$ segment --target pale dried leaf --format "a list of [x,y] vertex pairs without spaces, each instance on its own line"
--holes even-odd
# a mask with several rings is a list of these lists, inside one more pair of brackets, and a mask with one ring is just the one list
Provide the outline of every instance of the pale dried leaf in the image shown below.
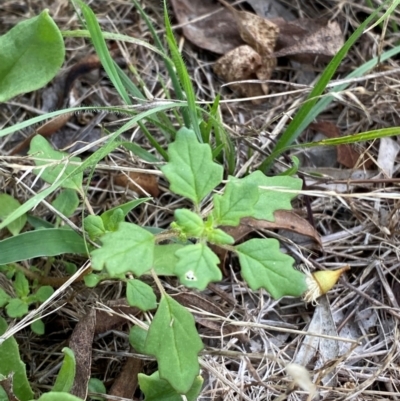
[[[329,362],[337,358],[339,354],[339,348],[337,340],[332,340],[311,335],[307,335],[304,339],[299,350],[298,351],[294,360],[295,363],[305,366],[310,363],[316,356],[315,369],[319,369]],[[335,324],[331,312],[329,303],[326,296],[321,296],[318,301],[320,303],[316,306],[313,317],[307,331],[313,333],[334,336],[338,336]],[[336,380],[334,372],[330,372],[321,378],[322,383],[325,385],[336,386]]]
[[325,61],[333,57],[344,44],[344,39],[339,24],[335,21],[300,19],[288,22],[280,18],[273,20],[279,28],[280,32],[277,42],[277,51],[273,54],[277,57],[288,56],[296,56],[296,60],[303,62],[310,63],[314,62],[316,58],[320,61]]
[[387,137],[384,137],[380,139],[379,151],[378,156],[377,163],[380,168],[385,176],[392,178],[395,166],[395,161],[400,149],[400,146],[397,141]]
[[292,363],[286,366],[285,368],[288,374],[293,378],[295,383],[301,388],[309,393],[311,398],[312,399],[317,392],[317,389],[315,385],[311,380],[310,375],[306,368],[298,364]]

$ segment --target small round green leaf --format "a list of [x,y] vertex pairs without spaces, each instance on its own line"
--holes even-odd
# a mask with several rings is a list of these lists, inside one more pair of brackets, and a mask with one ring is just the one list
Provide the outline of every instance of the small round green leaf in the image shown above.
[[0,102],[3,102],[19,94],[29,92],[40,88],[46,85],[58,72],[64,60],[65,52],[64,42],[61,33],[57,26],[49,15],[48,10],[44,10],[39,16],[20,22],[4,35],[0,37]]
[[42,286],[37,290],[35,294],[34,294],[36,299],[40,302],[44,302],[49,298],[50,298],[53,293],[54,293],[54,289],[50,286]]
[[129,305],[136,307],[144,311],[155,309],[157,306],[156,297],[152,288],[148,285],[139,280],[132,279],[127,281],[126,295]]
[[41,319],[37,319],[39,320],[36,320],[30,325],[31,329],[35,334],[40,335],[44,335],[45,331],[45,326],[42,320]]
[[[7,216],[19,208],[20,204],[18,200],[7,194],[0,194],[0,220],[4,220]],[[21,231],[25,224],[27,220],[26,214],[24,214],[7,225],[7,229],[11,232],[11,234],[15,236]]]
[[204,230],[204,222],[202,218],[197,214],[187,209],[176,209],[174,213],[176,222],[183,232],[188,237],[200,237]]
[[[100,380],[96,378],[90,378],[88,385],[88,392],[91,393],[97,393],[106,394],[107,392],[106,388],[103,382]],[[106,399],[107,398],[92,395],[91,394],[90,399],[101,401],[105,401]]]
[[20,318],[27,314],[28,312],[28,307],[27,303],[24,302],[18,298],[15,298],[10,300],[6,307],[6,311],[8,316],[12,318]]

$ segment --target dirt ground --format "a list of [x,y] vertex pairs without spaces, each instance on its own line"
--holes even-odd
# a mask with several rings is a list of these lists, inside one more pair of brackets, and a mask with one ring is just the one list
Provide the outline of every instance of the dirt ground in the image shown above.
[[[171,277],[163,281],[169,293],[187,298],[194,309],[199,332],[206,347],[201,355],[204,386],[199,400],[306,400],[309,394],[295,385],[284,369],[286,363],[295,362],[306,367],[318,389],[315,400],[398,400],[400,396],[400,341],[398,323],[400,316],[400,246],[399,142],[396,136],[339,149],[324,147],[293,152],[300,160],[305,192],[293,204],[296,213],[311,223],[319,234],[320,243],[309,237],[283,229],[255,230],[250,236],[278,238],[284,251],[309,268],[332,269],[348,264],[351,268],[331,291],[314,305],[289,297],[275,302],[265,291],[252,291],[242,280],[236,259],[228,259],[224,266],[224,279],[200,293],[187,290]],[[257,104],[243,100],[212,71],[219,54],[198,47],[185,38],[171,9],[175,33],[189,70],[198,100],[212,102],[218,92],[222,94],[221,110],[223,121],[236,149],[236,175],[255,170],[268,154],[327,62],[299,63],[287,57],[279,58],[269,84],[269,95]],[[400,68],[398,54],[380,64],[364,78],[350,83],[318,118],[312,127],[305,130],[297,140],[302,143],[324,138],[333,131],[342,136],[382,128],[400,126]],[[61,351],[67,345],[75,325],[92,309],[102,310],[125,296],[122,285],[111,281],[89,290],[81,282],[69,286],[47,311],[45,336],[34,335],[28,327],[15,334],[33,388],[37,395],[51,388],[63,357]],[[128,343],[128,320],[116,320],[94,338],[91,375],[103,381],[115,400],[127,395],[112,388],[117,378],[134,390],[133,400],[143,399],[133,372],[128,380],[121,378],[121,371],[152,373],[156,367],[155,361],[134,351]],[[65,62],[59,75],[46,88],[20,96],[0,105],[0,127],[9,126],[55,108],[66,100],[62,85],[69,71],[94,53],[92,45],[85,38],[67,38]],[[155,165],[139,159],[127,151],[117,150],[109,155],[95,171],[88,187],[89,202],[96,214],[140,196],[126,177],[132,167],[159,176]],[[158,99],[166,99],[164,84],[172,89],[162,59],[143,46],[109,42],[112,55],[126,72],[131,64],[136,70],[129,74],[149,95]],[[368,1],[338,0],[280,1],[289,15],[302,19],[336,21],[346,39],[369,14]],[[0,139],[0,188],[24,203],[31,195],[27,188],[42,189],[33,175],[24,175],[27,166],[32,166],[23,148],[9,156],[32,132],[31,128]],[[55,0],[49,4],[40,0],[18,1],[3,0],[0,4],[0,34],[4,34],[17,23],[47,8],[61,30],[81,29],[69,0]],[[344,59],[333,79],[340,80],[370,59],[398,45],[400,14],[397,10],[387,27],[379,26],[364,34]],[[81,114],[72,117],[67,124],[49,137],[55,147],[77,151],[76,141],[93,142],[100,139],[105,129],[113,133],[123,122],[117,115]],[[117,32],[152,42],[149,29],[128,0],[105,0],[89,2],[104,31]],[[168,183],[160,177],[151,201],[134,210],[128,220],[140,225],[167,228],[172,220],[173,210],[184,205],[183,200],[168,193]],[[122,102],[100,67],[76,78],[71,89],[83,105],[118,105]],[[164,41],[161,1],[143,0],[142,4]],[[81,266],[86,262],[77,256],[52,258],[50,276],[61,277],[66,274],[66,263]],[[134,129],[125,138],[156,154],[139,129]],[[55,216],[43,203],[35,208],[34,214],[50,222],[55,222]],[[355,162],[343,161],[338,153],[358,151]],[[148,127],[161,145],[167,147],[166,140],[154,128]],[[80,227],[82,211],[80,207],[70,220]],[[32,261],[38,269],[48,268],[48,260],[39,259]],[[0,284],[5,290],[11,288],[6,276],[0,275]],[[284,170],[286,159],[274,166],[273,174]],[[248,2],[237,9],[253,10]]]

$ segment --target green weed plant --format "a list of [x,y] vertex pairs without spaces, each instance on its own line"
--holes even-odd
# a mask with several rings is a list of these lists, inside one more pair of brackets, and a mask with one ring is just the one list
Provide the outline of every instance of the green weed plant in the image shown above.
[[[212,247],[220,247],[233,253],[240,265],[242,278],[252,290],[265,289],[276,299],[286,296],[302,297],[307,289],[307,275],[295,269],[293,258],[281,252],[276,239],[251,239],[237,245],[234,239],[224,231],[224,227],[236,227],[245,217],[273,221],[275,210],[291,210],[291,201],[301,189],[302,180],[288,176],[267,177],[265,173],[275,158],[291,145],[305,125],[327,106],[332,97],[318,99],[348,50],[366,27],[378,14],[378,9],[354,33],[328,67],[269,158],[263,164],[260,169],[240,179],[230,175],[224,180],[224,170],[231,174],[235,171],[234,148],[219,119],[219,97],[208,110],[199,109],[190,79],[173,34],[164,1],[167,52],[149,20],[137,2],[133,1],[152,32],[155,46],[125,36],[102,32],[94,14],[83,2],[76,0],[72,2],[82,13],[84,30],[60,33],[46,11],[34,18],[18,25],[0,39],[0,57],[13,43],[17,44],[0,68],[0,101],[42,87],[56,75],[64,56],[63,36],[90,37],[106,71],[125,105],[118,108],[102,108],[110,111],[121,110],[132,118],[114,133],[108,133],[103,146],[84,161],[53,149],[44,137],[37,136],[32,140],[29,153],[37,166],[32,172],[50,185],[23,204],[7,194],[0,194],[0,228],[7,228],[13,236],[0,241],[0,263],[2,270],[13,281],[14,297],[0,290],[0,303],[11,317],[20,317],[26,314],[32,304],[47,300],[54,290],[47,286],[32,287],[17,262],[42,256],[51,257],[68,253],[89,257],[93,271],[84,278],[87,287],[94,287],[104,280],[118,280],[125,283],[127,302],[141,310],[154,312],[153,320],[131,328],[128,339],[137,352],[156,357],[159,369],[150,376],[139,374],[139,384],[147,401],[166,400],[196,400],[202,386],[198,354],[204,347],[191,313],[166,292],[161,283],[162,276],[175,276],[183,286],[201,291],[210,283],[222,280],[219,260]],[[170,185],[170,192],[189,200],[191,207],[174,210],[174,221],[168,229],[158,233],[125,220],[128,213],[149,198],[134,200],[109,210],[98,216],[91,214],[84,219],[82,226],[83,236],[71,228],[60,224],[87,200],[82,176],[87,169],[93,171],[97,163],[120,145],[151,163],[160,159],[137,145],[119,139],[121,134],[138,124],[165,164],[160,168]],[[131,105],[133,97],[143,106],[146,102],[144,94],[114,62],[107,50],[105,39],[125,40],[147,46],[162,56],[173,85],[176,100],[141,109]],[[13,371],[15,376],[13,391],[21,401],[32,401],[33,393],[26,378],[25,366],[20,358],[14,338],[0,337],[0,383]],[[63,364],[53,389],[39,397],[40,401],[75,401],[80,400],[69,393],[72,387],[76,368],[73,352],[65,347]],[[51,206],[58,217],[56,225],[51,225],[33,216],[29,211],[56,191],[57,195]],[[65,112],[56,111],[0,130],[0,137]],[[154,124],[170,144],[165,150],[150,132],[145,124]],[[397,134],[393,128],[357,136],[358,140]],[[173,111],[182,127],[176,131],[166,111]],[[375,59],[356,71],[360,76],[379,62]],[[143,279],[152,275],[160,296]],[[40,81],[35,78],[39,64],[46,67]],[[0,335],[7,332],[6,322],[0,318]],[[388,58],[400,51],[397,47],[381,56]],[[35,230],[21,233],[28,220]],[[0,400],[8,400],[7,395],[0,384]],[[23,70],[17,62],[21,54],[25,55]],[[40,50],[45,42],[52,56]],[[25,45],[30,40],[36,45],[31,47]],[[391,8],[399,3],[391,1]]]

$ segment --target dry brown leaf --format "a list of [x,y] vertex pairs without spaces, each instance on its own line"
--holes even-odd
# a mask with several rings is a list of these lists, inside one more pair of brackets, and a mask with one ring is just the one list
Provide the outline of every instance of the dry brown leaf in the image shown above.
[[298,61],[308,63],[313,63],[317,57],[319,61],[327,61],[335,55],[344,44],[344,39],[339,24],[335,21],[302,19],[286,22],[281,17],[273,20],[275,24],[279,27],[279,35],[276,46],[277,50],[273,55],[277,57],[290,56]]
[[[263,60],[261,67],[257,70],[256,75],[259,80],[264,81],[269,80],[271,76],[273,71],[275,70],[277,62],[276,58],[272,57],[264,57]],[[262,90],[266,96],[269,92],[269,86],[266,82],[262,82],[261,85]]]
[[107,302],[107,306],[117,313],[111,313],[113,312],[108,313],[102,310],[97,310],[96,321],[95,334],[99,334],[119,327],[127,321],[123,314],[127,315],[138,316],[141,312],[139,309],[128,305],[126,299],[118,299],[111,301]]
[[[238,227],[221,227],[226,233],[234,238],[235,242],[239,241],[252,232],[261,229],[266,229],[270,230],[275,229],[282,229],[294,232],[311,238],[322,248],[322,244],[320,236],[308,221],[303,218],[292,211],[284,210],[279,210],[274,213],[275,221],[273,222],[265,220],[259,220],[252,218],[242,218]],[[221,267],[223,270],[228,251],[222,248],[213,245],[212,249],[216,253],[220,260]]]
[[132,190],[136,192],[140,195],[148,196],[148,194],[154,197],[159,197],[160,191],[158,185],[158,179],[155,175],[137,172],[130,172],[127,174],[119,174],[114,177],[115,184],[120,186],[127,187]]
[[108,394],[111,396],[124,398],[127,399],[132,399],[138,385],[138,380],[137,376],[141,371],[143,363],[140,359],[132,357],[128,357],[123,366],[119,374],[115,380]]
[[[337,161],[341,164],[348,168],[354,168],[358,164],[362,164],[365,168],[369,168],[373,163],[371,159],[368,159],[354,148],[351,144],[343,144],[337,146]],[[310,128],[325,135],[326,137],[331,138],[338,138],[341,136],[339,128],[334,124],[330,122],[326,121],[319,121],[319,122],[310,124]]]
[[88,384],[91,374],[92,346],[96,322],[96,310],[92,309],[86,316],[81,319],[75,327],[70,340],[69,346],[74,353],[76,362],[76,372],[73,386],[70,393],[85,400],[88,392]]
[[[221,9],[221,7],[212,0],[171,0],[175,15],[180,25],[184,25],[182,29],[185,37],[200,48],[208,50],[218,54],[224,54],[243,44],[243,42],[238,31],[233,15],[225,9]],[[208,16],[196,22],[190,22],[206,15]]]

